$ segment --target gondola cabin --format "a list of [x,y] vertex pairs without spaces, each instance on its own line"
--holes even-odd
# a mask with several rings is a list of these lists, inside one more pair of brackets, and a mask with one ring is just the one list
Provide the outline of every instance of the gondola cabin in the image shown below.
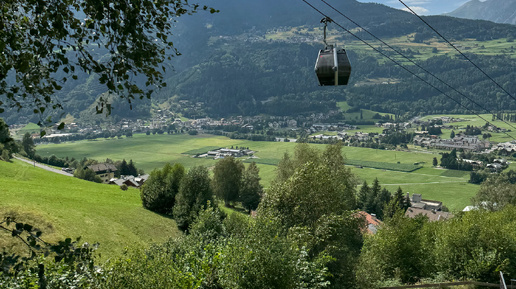
[[320,86],[328,86],[347,85],[350,77],[351,71],[351,65],[346,52],[344,49],[337,49],[330,45],[324,49],[319,51],[319,54],[315,66],[315,70]]

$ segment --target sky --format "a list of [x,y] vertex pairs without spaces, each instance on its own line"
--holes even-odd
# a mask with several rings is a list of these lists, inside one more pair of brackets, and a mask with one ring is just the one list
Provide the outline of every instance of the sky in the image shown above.
[[[413,10],[418,14],[423,15],[437,15],[445,13],[449,13],[458,8],[470,0],[401,0],[406,4]],[[360,2],[371,2],[383,4],[397,9],[407,10],[403,4],[401,4],[399,0],[357,0]]]

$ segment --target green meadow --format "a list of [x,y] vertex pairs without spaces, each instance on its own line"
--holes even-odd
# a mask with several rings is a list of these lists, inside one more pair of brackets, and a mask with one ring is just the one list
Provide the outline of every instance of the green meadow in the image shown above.
[[[166,163],[182,163],[187,168],[199,165],[211,167],[215,165],[216,159],[194,158],[194,155],[218,147],[248,147],[256,152],[257,159],[248,160],[244,159],[245,164],[254,160],[259,166],[263,186],[268,187],[275,176],[276,166],[285,152],[293,152],[296,143],[274,142],[256,142],[244,140],[234,140],[223,136],[203,135],[192,136],[188,135],[154,135],[136,134],[132,138],[112,139],[101,139],[94,141],[83,141],[58,144],[40,145],[36,148],[38,153],[44,156],[55,155],[59,157],[73,157],[77,159],[85,157],[100,160],[108,158],[114,160],[131,159],[136,163],[137,167],[149,172],[156,168],[161,168]],[[424,198],[440,200],[452,210],[460,210],[470,204],[470,198],[476,194],[478,187],[467,183],[469,173],[432,168],[431,164],[434,157],[441,158],[438,154],[424,152],[379,150],[345,146],[342,151],[350,167],[359,178],[361,183],[365,180],[370,183],[376,178],[392,192],[399,186],[406,192],[423,194]],[[324,145],[310,144],[320,150],[324,149]]]
[[[465,130],[467,125],[481,127],[485,125],[486,121],[498,127],[507,129],[507,133],[499,132],[501,133],[489,132],[492,136],[489,140],[493,142],[507,142],[516,139],[516,123],[512,123],[508,121],[504,122],[497,119],[493,120],[491,114],[481,114],[477,115],[436,115],[426,116],[421,119],[428,120],[440,117],[451,117],[463,120],[458,122],[449,123],[446,125],[452,125],[458,127],[453,131],[457,133]],[[448,138],[452,130],[443,130],[442,138]],[[481,138],[483,136],[478,136]]]
[[[0,161],[0,182],[2,186],[0,193],[0,216],[15,216],[18,221],[32,224],[43,232],[42,239],[48,242],[54,242],[69,237],[73,239],[81,236],[81,242],[100,243],[99,252],[103,260],[112,256],[119,255],[125,248],[136,247],[146,247],[153,243],[162,242],[181,233],[177,229],[175,221],[147,210],[142,207],[138,189],[123,191],[117,186],[94,183],[46,171],[22,162],[15,160],[11,163]],[[8,237],[4,238],[0,236],[0,247],[22,250],[22,246]]]

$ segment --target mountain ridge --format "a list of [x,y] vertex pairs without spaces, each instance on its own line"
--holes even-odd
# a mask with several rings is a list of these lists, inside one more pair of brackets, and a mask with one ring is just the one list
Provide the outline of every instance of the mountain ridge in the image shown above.
[[475,0],[471,0],[452,12],[446,14],[444,15],[462,18],[471,19],[488,20],[497,23],[516,25],[516,1],[510,0],[489,0],[483,1]]

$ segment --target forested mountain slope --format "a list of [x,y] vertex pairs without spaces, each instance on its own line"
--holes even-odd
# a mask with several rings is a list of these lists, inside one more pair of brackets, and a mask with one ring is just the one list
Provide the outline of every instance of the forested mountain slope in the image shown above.
[[[318,87],[313,68],[318,49],[322,48],[322,32],[318,21],[320,15],[300,1],[285,1],[275,6],[271,1],[261,1],[252,7],[233,5],[231,0],[219,2],[221,14],[187,19],[196,22],[187,24],[189,28],[196,27],[197,39],[207,41],[204,45],[191,48],[188,52],[199,57],[198,62],[171,76],[168,81],[168,88],[159,93],[157,99],[162,101],[176,95],[181,99],[204,103],[204,112],[212,116],[225,116],[235,114],[251,115],[261,113],[283,115],[324,111],[335,108],[335,99],[346,99],[355,106],[394,113],[465,112],[482,110],[465,102],[466,108],[449,99],[370,49],[342,30],[331,30],[329,34],[334,42],[347,44],[353,70],[349,86],[336,88]],[[413,15],[378,4],[367,4],[354,1],[341,1],[335,4],[337,8],[379,37],[391,43],[407,55],[421,60],[424,67],[467,95],[482,103],[490,110],[505,109],[516,109],[516,103],[498,90],[479,72],[470,64],[446,50],[446,44],[439,42],[432,31]],[[514,55],[514,47],[507,44],[516,32],[516,27],[483,21],[476,21],[440,16],[433,16],[424,18],[451,41],[474,42],[475,49],[458,45],[509,91],[516,91],[509,79],[514,78],[515,59],[504,55]],[[482,42],[499,42],[508,47],[499,53],[483,48]],[[447,86],[440,84],[417,68],[410,67],[412,71],[419,74],[445,92],[451,91]],[[329,14],[340,24],[353,29],[349,22],[333,12]],[[355,28],[354,33],[370,42],[372,36]],[[265,22],[262,14],[249,12],[253,11],[265,11],[270,20]],[[439,51],[423,51],[431,47],[439,47]],[[249,16],[240,22],[232,21],[241,18],[243,14]],[[452,96],[461,102],[460,96],[453,92]],[[405,61],[396,55],[396,61]],[[275,13],[281,11],[281,18]],[[405,43],[399,43],[402,37]],[[387,50],[388,55],[395,54]],[[376,41],[371,41],[377,48]]]
[[[414,114],[420,112],[459,112],[465,109],[441,95],[399,68],[349,34],[333,25],[329,32],[330,42],[346,46],[353,67],[351,80],[347,87],[331,88],[318,88],[313,69],[318,50],[322,48],[321,15],[300,0],[274,1],[270,0],[237,2],[233,0],[220,0],[213,4],[221,13],[200,13],[178,19],[172,39],[182,55],[166,62],[167,72],[166,79],[168,86],[154,95],[153,102],[161,103],[172,99],[203,103],[203,109],[191,116],[206,116],[253,115],[261,113],[277,115],[302,114],[327,111],[336,108],[335,101],[345,99],[357,106],[396,113],[402,111]],[[459,58],[422,22],[410,13],[371,3],[360,3],[354,0],[343,0],[331,4],[374,34],[426,65],[430,71],[483,103],[490,109],[504,108],[516,110],[516,105],[487,82],[484,77]],[[480,55],[472,57],[515,95],[514,84],[507,79],[515,79],[514,46],[511,41],[516,37],[516,26],[441,16],[428,16],[425,20],[468,53]],[[100,95],[105,92],[95,75],[82,74],[76,82],[69,81],[58,95],[65,108],[63,115],[70,113],[76,117],[88,115]],[[393,54],[343,17],[319,1],[310,1],[343,26],[389,55]],[[133,101],[134,111],[127,112],[128,106],[118,101],[112,112],[114,116],[139,118],[147,116],[151,106],[149,102]],[[8,123],[38,121],[31,111],[2,113]],[[105,51],[94,47],[97,58],[102,59]],[[407,62],[397,56],[398,61]]]

